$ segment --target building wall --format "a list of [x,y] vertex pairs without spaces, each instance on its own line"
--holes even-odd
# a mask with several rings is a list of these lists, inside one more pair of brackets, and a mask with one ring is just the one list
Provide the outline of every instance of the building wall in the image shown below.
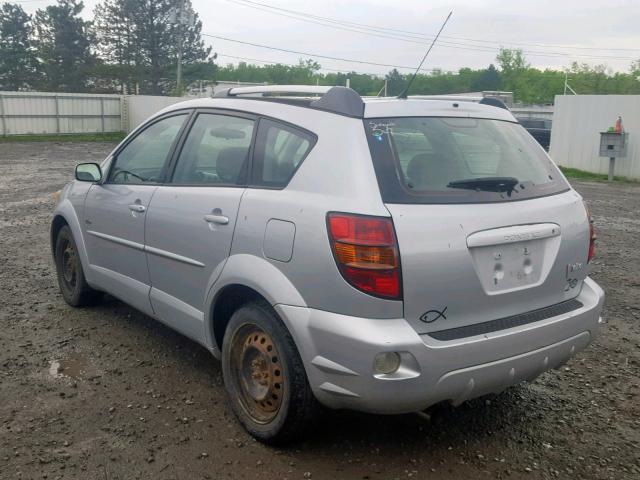
[[575,95],[568,96],[555,96],[555,105],[551,137],[550,154],[554,161],[560,165],[597,173],[608,173],[609,158],[599,157],[600,133],[614,125],[618,115],[622,116],[624,129],[629,134],[626,158],[616,159],[615,174],[635,179],[640,179],[640,95]]

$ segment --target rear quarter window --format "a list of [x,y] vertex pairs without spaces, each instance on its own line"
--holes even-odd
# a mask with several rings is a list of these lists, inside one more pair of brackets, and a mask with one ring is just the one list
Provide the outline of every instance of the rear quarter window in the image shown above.
[[263,118],[259,123],[253,160],[253,186],[273,188],[284,188],[288,183],[315,144],[316,138],[313,134],[291,126]]

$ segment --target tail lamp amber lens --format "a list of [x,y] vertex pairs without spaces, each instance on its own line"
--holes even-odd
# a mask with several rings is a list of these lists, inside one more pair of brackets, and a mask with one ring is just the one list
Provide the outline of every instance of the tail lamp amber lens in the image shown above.
[[392,221],[390,218],[337,213],[330,213],[327,218],[327,223],[331,244],[336,262],[342,275],[351,285],[364,292],[376,296],[393,299],[401,299],[401,275],[398,248]]

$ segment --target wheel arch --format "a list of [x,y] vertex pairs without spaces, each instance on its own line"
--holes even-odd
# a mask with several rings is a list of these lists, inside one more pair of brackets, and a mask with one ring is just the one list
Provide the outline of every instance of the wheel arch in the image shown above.
[[78,217],[74,208],[70,201],[65,199],[55,209],[50,229],[50,236],[52,256],[55,257],[55,242],[60,231],[66,224],[70,228],[75,241],[77,250],[79,255],[86,280],[92,286],[91,270],[89,267],[89,261],[83,234]]
[[306,306],[305,301],[294,286],[281,270],[271,263],[263,258],[247,254],[238,254],[230,257],[225,264],[219,277],[209,291],[206,302],[205,331],[206,338],[214,354],[219,357],[225,332],[230,318],[235,310],[248,302],[261,300],[273,307],[278,304],[283,304],[299,306]]
[[57,239],[59,233],[62,228],[69,225],[65,217],[60,214],[56,214],[53,219],[51,223],[50,234],[50,241],[52,256],[56,257],[55,256],[55,251]]

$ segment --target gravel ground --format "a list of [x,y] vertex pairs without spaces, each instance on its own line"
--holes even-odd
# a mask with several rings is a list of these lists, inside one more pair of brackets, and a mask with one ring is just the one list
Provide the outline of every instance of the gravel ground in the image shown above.
[[111,297],[95,308],[75,310],[65,304],[56,287],[48,241],[52,193],[70,179],[75,162],[102,159],[114,145],[97,143],[0,143],[0,337],[0,478],[165,479],[235,478],[260,479],[388,479],[416,477],[435,479],[503,478],[640,479],[640,258],[640,184],[575,183],[592,208],[600,238],[592,274],[608,293],[604,314],[610,323],[596,342],[560,370],[547,373],[532,384],[515,387],[502,394],[469,402],[459,407],[437,405],[424,416],[413,415],[385,417],[343,412],[328,413],[313,438],[287,449],[271,449],[254,441],[237,425],[226,403],[219,364],[201,347]]

